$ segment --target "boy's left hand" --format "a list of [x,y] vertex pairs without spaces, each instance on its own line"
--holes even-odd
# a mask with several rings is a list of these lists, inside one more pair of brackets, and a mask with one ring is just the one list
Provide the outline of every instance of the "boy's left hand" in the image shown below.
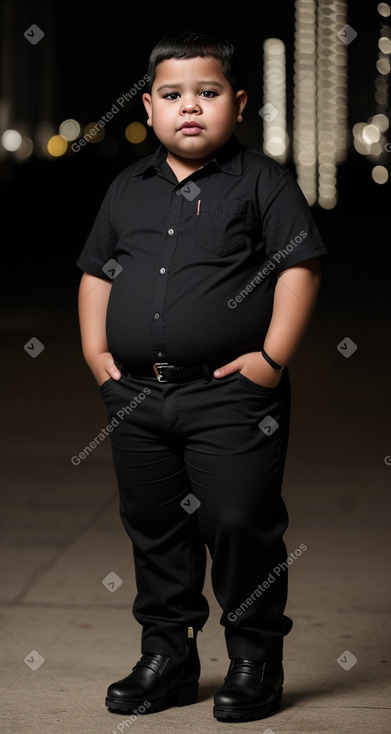
[[263,357],[260,352],[251,352],[245,354],[215,370],[213,374],[215,378],[221,378],[238,371],[250,380],[257,384],[264,387],[273,388],[277,387],[281,379],[282,371],[274,370]]

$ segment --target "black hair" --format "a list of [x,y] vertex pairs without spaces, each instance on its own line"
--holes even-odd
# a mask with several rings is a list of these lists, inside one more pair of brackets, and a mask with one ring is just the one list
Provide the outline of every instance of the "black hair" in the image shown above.
[[224,75],[230,83],[235,93],[240,87],[240,80],[238,56],[237,50],[233,42],[211,29],[191,28],[173,31],[164,36],[155,46],[150,54],[148,67],[149,85],[150,91],[155,77],[157,65],[163,61],[171,59],[188,59],[198,57],[212,57],[221,61]]

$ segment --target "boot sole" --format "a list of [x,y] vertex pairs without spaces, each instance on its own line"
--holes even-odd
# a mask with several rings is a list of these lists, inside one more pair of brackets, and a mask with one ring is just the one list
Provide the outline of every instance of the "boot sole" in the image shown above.
[[221,708],[217,706],[214,706],[213,711],[213,715],[217,720],[229,723],[230,722],[245,722],[259,720],[270,716],[280,709],[281,705],[283,689],[282,688],[276,693],[275,697],[271,703],[257,709],[240,710],[232,708]]
[[[174,706],[180,707],[193,704],[197,702],[199,684],[195,683],[176,690],[169,694],[164,698],[153,701],[149,701],[147,697],[142,701],[125,702],[106,697],[105,704],[111,712],[128,713],[132,713],[138,715],[145,715],[158,712]],[[147,708],[145,706],[145,701],[151,705]]]

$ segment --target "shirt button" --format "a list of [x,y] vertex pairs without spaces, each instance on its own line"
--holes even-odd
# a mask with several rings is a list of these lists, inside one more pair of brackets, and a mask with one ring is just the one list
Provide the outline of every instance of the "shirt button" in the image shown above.
[[158,355],[156,355],[160,358],[163,357],[163,353],[162,352],[158,352]]
[[155,319],[153,320],[158,320],[160,318],[160,314],[159,313],[155,313],[153,317]]
[[169,230],[168,228],[168,233],[169,235],[173,235],[174,233],[174,229],[170,228]]
[[177,196],[180,196],[181,195],[181,191],[179,190],[177,190],[176,193]]
[[162,274],[164,274],[166,271],[167,270],[163,267],[161,267],[159,272]]

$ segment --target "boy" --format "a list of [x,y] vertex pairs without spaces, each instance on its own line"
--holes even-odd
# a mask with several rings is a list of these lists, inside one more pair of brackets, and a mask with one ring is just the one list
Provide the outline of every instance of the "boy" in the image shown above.
[[313,312],[321,280],[320,259],[326,252],[303,195],[290,171],[273,160],[240,144],[234,133],[248,98],[239,85],[236,52],[230,41],[197,29],[167,35],[152,51],[149,63],[150,91],[142,96],[148,120],[161,144],[153,155],[126,168],[111,184],[77,264],[84,273],[80,282],[79,309],[83,355],[98,383],[110,418],[117,418],[110,438],[120,497],[120,516],[133,548],[137,592],[132,612],[142,627],[141,658],[126,677],[108,686],[106,705],[111,711],[147,713],[196,702],[200,669],[196,640],[208,617],[209,606],[203,591],[207,546],[212,560],[212,585],[220,606],[230,666],[224,683],[214,698],[214,718],[224,722],[252,721],[266,717],[280,707],[283,683],[283,640],[293,623],[284,613],[287,592],[285,532],[289,521],[281,490],[288,436],[290,393],[287,366],[302,339]]

